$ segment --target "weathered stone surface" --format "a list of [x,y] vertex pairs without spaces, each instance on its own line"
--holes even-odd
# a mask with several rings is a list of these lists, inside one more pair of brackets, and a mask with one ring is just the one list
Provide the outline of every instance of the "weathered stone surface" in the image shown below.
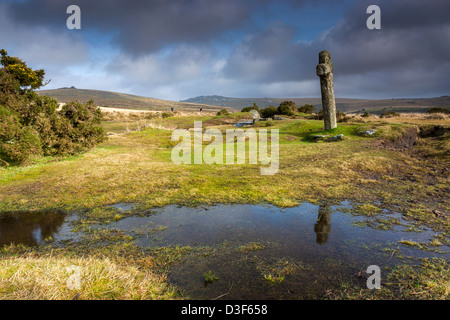
[[374,136],[375,134],[378,130],[376,129],[370,129],[366,130],[360,133],[361,136],[370,137],[370,136]]
[[325,130],[329,130],[337,127],[336,114],[336,109],[334,92],[333,75],[333,67],[330,54],[328,51],[324,50],[319,53],[319,63],[316,68],[316,73],[320,78],[321,89],[322,103],[324,119],[324,124]]
[[340,141],[344,139],[344,135],[343,134],[339,134],[339,135],[334,136],[327,139],[324,141],[331,142]]
[[321,135],[317,134],[319,135],[312,135],[311,137],[314,142],[322,142],[320,141],[328,142],[332,142],[344,140],[344,136],[345,135],[341,134],[335,136],[325,135]]
[[251,111],[250,109],[251,116],[252,114],[252,119],[255,119],[253,120],[259,121],[259,120],[261,117],[258,111],[253,109]]

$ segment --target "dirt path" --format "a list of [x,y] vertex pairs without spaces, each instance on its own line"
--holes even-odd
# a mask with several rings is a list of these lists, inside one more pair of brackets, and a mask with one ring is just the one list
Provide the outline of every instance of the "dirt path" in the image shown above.
[[138,113],[142,112],[149,113],[155,113],[160,112],[162,111],[147,110],[129,109],[125,109],[109,107],[98,107],[100,108],[102,112],[118,112],[127,114],[132,113]]

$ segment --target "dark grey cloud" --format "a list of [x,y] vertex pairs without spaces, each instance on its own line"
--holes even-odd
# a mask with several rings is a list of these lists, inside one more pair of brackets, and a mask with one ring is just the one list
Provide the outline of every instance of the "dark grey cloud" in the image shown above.
[[294,41],[294,37],[295,31],[293,27],[280,22],[270,24],[263,30],[257,33],[247,36],[233,51],[224,70],[224,75],[233,79],[244,78],[260,82],[268,82],[302,80],[306,80],[311,78],[315,71],[315,61],[316,51],[313,46]]
[[[371,1],[359,1],[346,15],[339,25],[331,31],[321,44],[332,52],[334,64],[339,71],[339,75],[343,76],[342,80],[347,80],[362,74],[361,81],[355,84],[354,91],[363,92],[367,95],[390,97],[413,96],[425,96],[447,94],[450,87],[450,79],[447,75],[450,70],[450,43],[445,39],[450,39],[450,20],[447,13],[450,12],[450,2],[438,0],[429,1],[407,0],[389,1],[385,0]],[[370,30],[366,28],[367,14],[362,14],[369,4],[377,4],[381,9],[381,30]]]
[[0,2],[0,45],[2,49],[6,49],[10,55],[18,55],[36,68],[46,68],[44,69],[56,68],[60,69],[66,66],[79,64],[85,62],[89,57],[89,48],[80,34],[74,33],[67,33],[67,29],[57,30],[53,30],[43,27],[36,27],[32,28],[15,20],[11,14],[6,4]]
[[[416,0],[378,1],[358,1],[335,27],[309,43],[295,42],[292,27],[286,23],[275,24],[246,37],[233,52],[224,71],[225,76],[235,79],[247,78],[264,84],[279,81],[293,82],[312,81],[317,78],[315,74],[315,67],[318,61],[318,52],[328,49],[331,53],[335,70],[336,87],[340,96],[357,96],[370,95],[375,96],[400,96],[406,94],[417,96],[448,92],[450,81],[448,74],[450,66],[450,20],[447,13],[450,12],[450,2],[438,0],[425,2]],[[381,9],[381,30],[369,30],[366,26],[366,21],[369,16],[365,11],[370,4],[378,4]]]
[[[216,94],[250,96],[311,96],[320,94],[315,73],[319,51],[330,50],[334,64],[337,96],[370,97],[426,96],[447,94],[450,86],[450,20],[448,16],[450,4],[447,0],[344,0],[346,12],[337,25],[308,42],[299,41],[307,28],[298,21],[292,13],[303,9],[305,4],[328,10],[317,10],[317,19],[328,19],[334,12],[326,4],[336,5],[336,1],[282,0],[282,10],[291,10],[285,19],[279,12],[272,17],[272,10],[281,2],[266,0],[154,0],[150,1],[100,0],[35,0],[2,2],[0,6],[0,42],[13,44],[27,60],[45,57],[44,62],[60,61],[59,65],[88,60],[105,58],[103,64],[93,64],[92,70],[99,71],[97,79],[102,77],[122,88],[126,85],[128,92],[159,97],[160,92],[187,99],[189,95]],[[68,31],[66,27],[66,8],[73,3],[79,5],[82,12],[82,31]],[[381,30],[367,30],[366,25],[367,15],[366,8],[373,3],[381,7]],[[112,39],[108,44],[113,53],[104,55],[104,46],[95,43],[97,39],[105,42],[104,35]]]
[[115,35],[114,39],[123,51],[137,55],[155,51],[166,45],[174,43],[200,43],[214,39],[224,33],[251,23],[251,15],[256,6],[262,6],[269,1],[263,0],[258,1],[226,0],[154,0],[150,1],[136,0],[132,1],[120,0],[62,0],[58,1],[44,0],[13,2],[9,3],[9,11],[17,22],[31,27],[40,26],[48,26],[64,28],[67,17],[66,8],[72,4],[76,4],[81,8],[82,18],[82,32],[89,32],[95,30]]
[[[450,19],[444,17],[450,10],[450,2],[438,0],[425,2],[414,0],[382,1],[359,1],[346,15],[339,25],[331,31],[323,41],[321,45],[334,51],[334,60],[340,65],[343,73],[356,73],[387,70],[385,71],[398,70],[418,66],[432,68],[450,59],[450,42],[445,40],[450,38]],[[381,30],[370,30],[366,28],[366,20],[369,14],[365,14],[365,9],[370,4],[378,4],[381,9]]]

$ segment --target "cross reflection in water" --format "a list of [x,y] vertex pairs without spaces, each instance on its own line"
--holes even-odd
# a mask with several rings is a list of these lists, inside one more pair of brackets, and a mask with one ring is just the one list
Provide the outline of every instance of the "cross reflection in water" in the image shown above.
[[326,205],[321,205],[319,206],[318,217],[316,224],[314,226],[314,230],[316,234],[316,242],[321,245],[323,245],[327,242],[328,238],[328,235],[330,231],[331,219],[331,208],[329,205],[325,204]]

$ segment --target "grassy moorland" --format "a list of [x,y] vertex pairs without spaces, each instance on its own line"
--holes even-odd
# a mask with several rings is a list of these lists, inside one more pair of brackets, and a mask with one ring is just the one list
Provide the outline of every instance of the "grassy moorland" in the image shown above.
[[[190,254],[209,254],[207,249],[195,249],[188,247],[164,248],[149,252],[140,251],[125,234],[89,229],[93,223],[114,221],[123,217],[104,207],[116,203],[138,203],[141,209],[176,204],[191,206],[219,203],[267,203],[282,207],[294,206],[302,202],[337,201],[348,199],[360,204],[363,213],[372,214],[382,207],[394,207],[406,217],[443,233],[443,242],[448,243],[450,220],[445,213],[450,212],[448,204],[450,144],[448,133],[442,135],[437,131],[448,130],[450,121],[446,116],[432,117],[422,114],[384,119],[355,117],[328,132],[323,131],[323,122],[300,115],[283,120],[257,123],[260,129],[280,129],[279,171],[274,175],[260,175],[261,164],[174,165],[171,160],[171,151],[178,142],[170,141],[174,128],[192,128],[194,121],[203,121],[203,128],[234,129],[233,122],[249,117],[244,113],[235,113],[228,116],[190,114],[165,117],[106,115],[103,125],[109,136],[108,140],[90,151],[80,155],[61,158],[49,157],[42,158],[27,166],[0,167],[0,211],[57,209],[85,212],[77,225],[78,229],[85,232],[85,242],[54,248],[50,245],[38,248],[16,246],[4,247],[0,253],[0,298],[69,298],[72,293],[64,287],[65,278],[61,275],[54,280],[45,277],[59,265],[82,261],[88,266],[88,280],[83,289],[83,299],[131,299],[135,298],[170,299],[177,297],[176,290],[167,284],[165,270],[173,261]],[[449,299],[449,269],[447,263],[426,261],[419,270],[401,266],[392,272],[390,280],[408,289],[415,282],[416,291],[381,291],[365,296],[347,289],[335,294],[335,298],[353,299],[364,298],[427,298]],[[337,142],[313,142],[313,134],[344,134],[345,140]],[[368,129],[378,129],[374,137],[364,137],[359,134]]]
[[[101,206],[122,202],[136,202],[149,206],[160,206],[168,204],[251,203],[269,203],[280,206],[293,206],[302,201],[314,202],[325,199],[351,199],[361,201],[381,201],[388,204],[400,205],[406,210],[425,204],[427,209],[445,210],[448,181],[448,138],[419,138],[415,147],[406,149],[401,142],[408,129],[416,130],[417,124],[407,118],[400,118],[396,121],[380,119],[351,121],[341,124],[330,133],[322,131],[322,121],[303,119],[290,119],[259,124],[265,129],[280,129],[280,166],[277,174],[270,176],[260,176],[260,164],[228,165],[174,165],[171,160],[171,150],[178,142],[171,141],[172,129],[193,127],[194,120],[203,121],[203,128],[234,129],[233,125],[219,125],[235,121],[232,117],[201,115],[180,117],[158,118],[142,121],[108,121],[103,125],[110,134],[108,141],[86,153],[61,159],[43,158],[28,166],[1,168],[0,175],[1,182],[0,207],[1,211],[58,208],[72,210]],[[336,143],[313,143],[309,136],[324,133],[332,135],[344,134],[346,140]],[[358,133],[371,128],[379,129],[374,138],[361,137]],[[425,127],[430,122],[424,119]],[[234,119],[241,114],[233,114]],[[437,120],[442,123],[449,120]],[[387,141],[384,145],[378,142]]]
[[59,88],[61,89],[47,90],[43,90],[37,91],[40,95],[53,97],[62,103],[67,103],[73,101],[78,101],[84,103],[92,99],[99,105],[109,107],[117,107],[123,109],[131,109],[159,111],[163,110],[170,111],[172,106],[178,111],[188,111],[193,112],[198,111],[200,107],[204,110],[215,111],[219,111],[221,107],[196,103],[188,103],[164,100],[127,94],[106,91],[70,88]]

